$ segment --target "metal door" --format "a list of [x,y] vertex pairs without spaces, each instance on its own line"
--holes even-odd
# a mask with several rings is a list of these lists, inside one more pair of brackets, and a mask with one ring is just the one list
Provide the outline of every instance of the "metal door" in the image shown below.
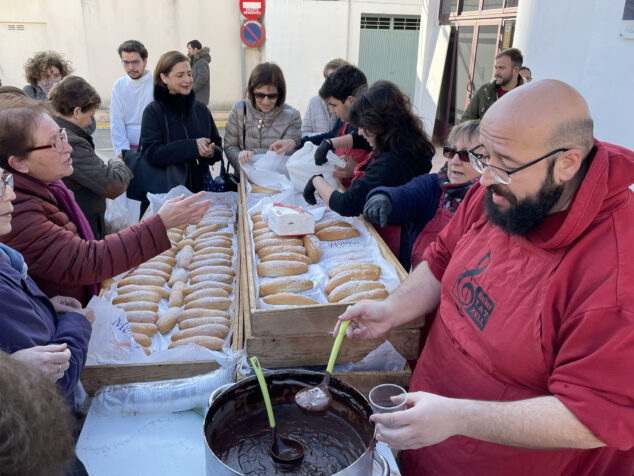
[[378,80],[388,80],[397,84],[403,92],[413,99],[415,89],[416,71],[420,22],[420,16],[397,16],[362,14],[361,21],[359,56],[359,68],[367,75],[369,85]]

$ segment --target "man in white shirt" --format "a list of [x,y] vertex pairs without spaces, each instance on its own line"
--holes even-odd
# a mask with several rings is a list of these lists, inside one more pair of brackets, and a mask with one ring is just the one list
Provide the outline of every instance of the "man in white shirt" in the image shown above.
[[116,155],[121,157],[121,151],[128,149],[137,150],[139,142],[143,111],[148,104],[153,101],[153,82],[152,73],[146,69],[148,53],[143,44],[135,40],[127,40],[118,47],[118,53],[125,71],[127,75],[118,79],[114,84],[111,95],[110,116],[110,127],[113,146]]

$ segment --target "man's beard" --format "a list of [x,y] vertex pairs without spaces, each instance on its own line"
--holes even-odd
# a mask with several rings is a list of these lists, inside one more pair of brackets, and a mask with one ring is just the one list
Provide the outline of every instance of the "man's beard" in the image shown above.
[[511,74],[508,78],[504,78],[496,79],[496,85],[500,87],[502,87],[508,85],[513,79],[513,74]]
[[[541,224],[561,197],[564,189],[564,185],[555,185],[553,175],[554,161],[550,167],[546,178],[540,190],[535,194],[520,200],[496,184],[488,186],[485,196],[485,209],[487,213],[487,220],[492,224],[499,227],[508,234],[512,235],[525,236],[532,230]],[[510,208],[506,211],[501,211],[493,201],[492,196],[493,192],[506,198],[510,204]]]

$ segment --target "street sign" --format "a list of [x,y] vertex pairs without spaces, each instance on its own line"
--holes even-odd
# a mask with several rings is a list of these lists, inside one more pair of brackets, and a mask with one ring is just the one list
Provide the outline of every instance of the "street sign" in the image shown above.
[[250,20],[255,20],[263,15],[265,7],[265,0],[240,0],[240,10],[243,16]]
[[251,21],[247,21],[242,25],[240,33],[243,43],[248,47],[255,48],[260,46],[264,42],[265,38],[265,30],[263,25],[259,22],[254,20],[249,20]]

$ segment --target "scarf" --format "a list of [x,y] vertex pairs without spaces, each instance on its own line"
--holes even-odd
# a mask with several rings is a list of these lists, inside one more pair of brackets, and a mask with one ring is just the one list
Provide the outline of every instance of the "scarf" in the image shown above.
[[[69,218],[75,225],[81,238],[88,241],[94,240],[94,235],[85,216],[78,205],[71,193],[61,180],[56,180],[47,186],[50,191],[56,199],[61,210],[65,212]],[[90,284],[89,288],[91,295],[98,295],[98,288],[97,284]]]
[[14,250],[6,245],[0,242],[0,259],[4,259],[10,264],[12,268],[21,273],[22,280],[27,277],[27,272],[28,268],[22,256],[18,251]]
[[48,79],[48,80],[41,81],[37,81],[37,84],[40,89],[45,93],[46,98],[48,98],[49,94],[49,93],[52,88],[58,81],[52,79]]

